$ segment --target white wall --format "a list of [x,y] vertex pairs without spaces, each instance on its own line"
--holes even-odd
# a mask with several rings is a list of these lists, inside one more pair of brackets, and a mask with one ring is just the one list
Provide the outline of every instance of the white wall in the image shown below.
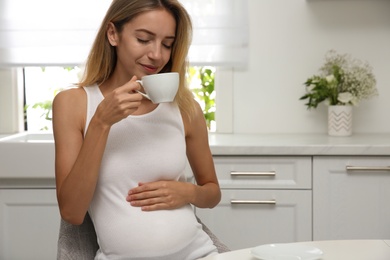
[[353,129],[354,133],[390,133],[390,60],[390,0],[249,0],[250,18],[250,50],[249,65],[246,70],[234,71],[233,110],[233,133],[327,133],[327,108],[323,106],[309,112],[299,99],[305,92],[303,83],[308,77],[318,73],[318,69],[323,63],[325,53],[332,48],[341,53],[350,53],[352,57],[366,61],[372,66],[376,77],[379,96],[360,103],[358,107],[354,108]]

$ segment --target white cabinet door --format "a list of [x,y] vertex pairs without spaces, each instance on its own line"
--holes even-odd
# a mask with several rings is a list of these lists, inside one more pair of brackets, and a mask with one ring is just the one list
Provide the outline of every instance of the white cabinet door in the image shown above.
[[[342,239],[390,239],[390,172],[388,168],[390,164],[390,157],[327,157],[314,157],[313,166],[313,240]],[[355,167],[355,170],[346,170],[347,166]]]
[[55,189],[0,189],[0,260],[51,260],[56,259],[57,246],[60,218],[59,211],[57,205]]
[[[196,214],[210,229],[214,234],[232,250],[256,246],[261,244],[282,242],[308,241],[312,240],[311,203],[311,190],[230,190],[222,189],[222,199],[219,205],[212,209],[202,209],[196,208]],[[232,201],[241,202],[237,204],[232,204]]]

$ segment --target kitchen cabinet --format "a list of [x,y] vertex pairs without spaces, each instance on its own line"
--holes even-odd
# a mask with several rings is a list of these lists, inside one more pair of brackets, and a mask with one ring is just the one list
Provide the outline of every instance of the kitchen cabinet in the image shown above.
[[350,239],[390,239],[390,156],[314,156],[313,161],[313,240]]
[[269,243],[284,242],[307,241],[312,240],[312,216],[311,157],[307,156],[301,157],[286,156],[280,157],[254,156],[214,156],[215,165],[222,192],[222,198],[220,204],[211,210],[196,208],[196,215],[232,250]]
[[57,246],[60,218],[54,189],[0,189],[0,260],[20,260],[24,259],[35,260],[49,260],[56,259]]
[[58,236],[59,232],[60,216],[56,198],[54,174],[54,144],[51,137],[44,134],[32,135],[26,136],[22,134],[18,134],[9,140],[9,138],[0,139],[0,260],[51,260],[56,259]]

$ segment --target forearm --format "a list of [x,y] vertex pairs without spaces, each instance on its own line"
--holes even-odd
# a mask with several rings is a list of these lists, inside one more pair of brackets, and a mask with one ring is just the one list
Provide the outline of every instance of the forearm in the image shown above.
[[219,185],[215,183],[211,182],[205,184],[200,186],[195,184],[193,188],[193,195],[191,200],[190,203],[195,206],[199,208],[212,208],[214,207],[220,202],[221,198],[221,193]]

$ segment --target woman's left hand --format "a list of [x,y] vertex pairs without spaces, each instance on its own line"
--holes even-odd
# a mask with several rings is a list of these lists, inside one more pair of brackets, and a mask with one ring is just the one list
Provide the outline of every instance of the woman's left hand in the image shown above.
[[191,196],[193,196],[194,184],[186,182],[174,181],[156,181],[158,182],[142,183],[138,183],[140,185],[130,190],[129,191],[126,199],[132,206],[139,207],[144,211],[148,211],[168,209],[174,209],[179,208],[187,204],[191,203]]

